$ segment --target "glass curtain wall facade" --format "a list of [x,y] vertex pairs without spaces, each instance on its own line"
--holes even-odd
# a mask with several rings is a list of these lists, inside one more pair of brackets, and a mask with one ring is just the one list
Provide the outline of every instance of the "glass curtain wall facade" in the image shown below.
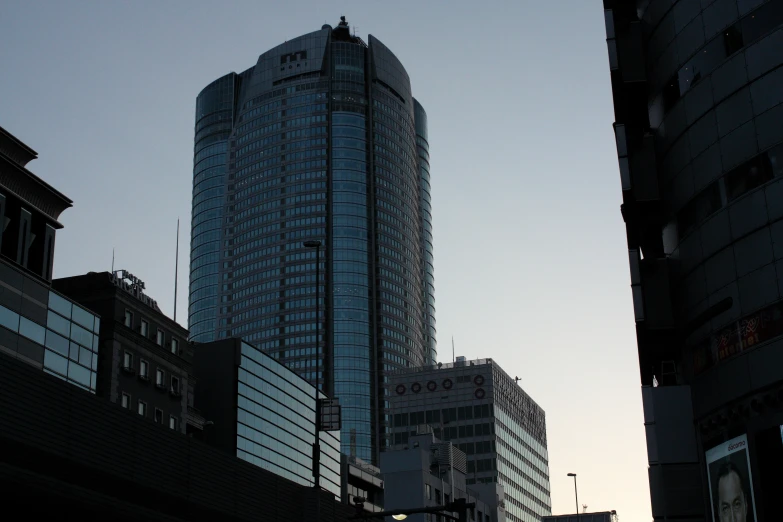
[[[238,369],[237,456],[249,462],[302,485],[309,486],[313,484],[312,472],[314,432],[316,418],[314,389],[294,373],[273,361],[250,345],[242,342],[240,365]],[[320,485],[339,498],[341,492],[340,465],[340,444],[338,432],[320,432]]]
[[[260,348],[341,402],[343,419],[342,452],[376,464],[386,415],[382,371],[417,366],[434,359],[435,347],[429,185],[422,186],[428,166],[421,166],[426,143],[426,113],[412,98],[409,77],[396,57],[372,35],[367,43],[352,35],[344,20],[334,29],[329,26],[289,41],[261,55],[256,65],[241,74],[229,74],[207,87],[198,97],[194,178],[189,327],[196,342],[238,336]],[[308,239],[320,240],[320,336],[316,340],[316,250],[302,245]],[[421,243],[426,229],[429,245]]]
[[228,139],[233,126],[235,74],[230,74],[215,81],[203,90],[197,99],[196,108],[191,235],[191,262],[189,294],[189,321],[191,340],[198,342],[209,342],[215,340],[218,305],[218,291],[221,261],[221,236],[226,188],[225,182],[228,164]]

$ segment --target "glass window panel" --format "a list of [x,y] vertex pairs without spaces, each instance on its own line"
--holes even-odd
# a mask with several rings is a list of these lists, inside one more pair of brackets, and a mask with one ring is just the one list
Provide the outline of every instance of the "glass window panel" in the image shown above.
[[46,334],[45,346],[59,353],[64,356],[67,356],[69,352],[69,341],[65,338],[47,329]]
[[47,322],[47,326],[51,329],[65,336],[70,336],[70,321],[57,314],[50,310],[48,313]]
[[20,317],[19,333],[44,346],[45,342],[46,331],[44,327],[24,317]]
[[70,353],[69,358],[74,361],[78,361],[79,359],[80,348],[81,348],[78,344],[71,342],[70,345]]
[[15,332],[18,332],[19,326],[19,316],[17,313],[10,310],[4,307],[0,306],[0,325],[1,325]]
[[93,332],[98,333],[100,328],[100,317],[95,316],[94,321],[94,323]]
[[93,356],[91,364],[91,368],[93,371],[97,371],[98,359],[98,355],[97,353]]
[[63,375],[67,375],[68,361],[66,358],[59,355],[49,350],[45,350],[44,359],[44,364],[45,368]]
[[72,324],[70,338],[75,341],[84,346],[91,347],[93,344],[93,337],[92,333],[79,326],[75,324]]
[[91,372],[90,377],[90,386],[94,391],[96,388],[96,374],[95,372]]
[[93,339],[92,346],[93,351],[98,352],[99,348],[99,338],[97,335],[93,335]]
[[86,368],[72,362],[68,366],[68,377],[73,380],[85,386],[89,387],[91,382],[90,375],[91,372]]
[[95,316],[91,313],[84,309],[74,304],[72,311],[72,320],[77,323],[89,330],[92,331],[94,326],[94,322]]
[[79,363],[85,366],[91,366],[92,360],[92,353],[89,349],[85,348],[80,348],[79,359]]
[[50,291],[49,296],[49,301],[48,306],[50,309],[55,311],[67,318],[71,318],[72,303],[66,299],[53,292]]

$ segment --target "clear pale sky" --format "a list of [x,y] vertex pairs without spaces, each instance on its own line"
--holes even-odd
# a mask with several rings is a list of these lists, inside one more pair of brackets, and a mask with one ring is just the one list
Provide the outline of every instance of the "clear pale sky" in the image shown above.
[[170,316],[173,310],[176,221],[181,218],[178,320],[186,326],[195,95],[211,81],[231,71],[240,72],[253,65],[261,53],[282,42],[339,20],[343,14],[363,39],[372,32],[398,56],[411,77],[413,92],[428,112],[432,181],[439,360],[450,361],[452,335],[458,356],[494,358],[546,410],[553,513],[574,513],[574,489],[567,472],[578,473],[579,499],[590,511],[617,510],[621,522],[651,521],[640,388],[624,224],[620,215],[621,190],[612,130],[613,114],[602,5],[599,0],[417,1],[230,1],[7,0],[0,5],[0,124],[40,153],[28,168],[74,200],[74,207],[63,213],[56,246],[55,277],[110,270],[113,246],[116,250],[116,268],[126,268],[146,282],[148,292]]

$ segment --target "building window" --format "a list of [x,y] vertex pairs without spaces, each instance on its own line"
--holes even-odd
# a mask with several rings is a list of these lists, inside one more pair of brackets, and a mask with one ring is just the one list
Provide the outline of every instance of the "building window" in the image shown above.
[[155,422],[158,423],[162,424],[163,420],[163,413],[161,409],[155,408]]
[[129,310],[125,310],[124,321],[124,325],[129,328],[132,328],[133,322],[133,313]]
[[438,505],[441,505],[441,500],[442,502],[441,496],[441,492],[440,490],[436,488],[435,491],[435,500]]
[[159,346],[163,346],[164,344],[164,333],[162,330],[158,329],[157,332],[157,343]]
[[163,387],[165,386],[165,376],[163,370],[159,369],[157,369],[156,374],[156,385]]
[[179,394],[180,389],[179,378],[175,376],[171,376],[171,393],[176,395]]
[[138,414],[144,417],[146,417],[147,409],[147,405],[145,401],[139,400],[138,403]]
[[169,428],[173,430],[177,430],[178,420],[175,416],[170,416],[169,423]]
[[179,340],[172,338],[171,343],[171,353],[176,354],[178,354],[179,350],[178,349],[178,341]]
[[432,498],[432,494],[431,485],[429,484],[425,484],[425,498],[431,500]]
[[125,350],[124,354],[123,363],[123,367],[127,369],[129,369],[133,368],[133,354]]
[[149,366],[147,361],[142,359],[140,362],[139,377],[146,379],[148,378],[148,368]]
[[142,319],[141,322],[140,332],[142,336],[147,337],[149,334],[149,324],[146,320]]
[[126,393],[122,393],[121,404],[123,408],[129,409],[130,407],[131,401],[131,397],[130,395]]

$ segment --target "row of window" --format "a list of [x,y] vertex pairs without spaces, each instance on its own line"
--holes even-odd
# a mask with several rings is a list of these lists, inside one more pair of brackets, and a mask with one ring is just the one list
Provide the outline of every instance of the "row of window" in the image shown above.
[[[712,183],[684,206],[677,214],[677,227],[679,239],[683,237],[709,216],[727,204],[773,179],[783,177],[783,143],[767,150],[734,169],[721,178]],[[725,192],[725,203],[721,191],[722,187]]]
[[783,23],[783,6],[777,2],[767,2],[766,4],[729,27],[699,50],[666,84],[660,96],[662,101],[664,114],[674,107],[677,101],[701,79],[713,71],[728,57],[744,48]]
[[[172,394],[177,395],[181,394],[180,379],[176,376],[171,374],[169,383],[166,382],[166,371],[157,367],[156,372],[155,385],[162,389],[168,389]],[[134,354],[126,350],[123,355],[123,370],[135,372]],[[150,365],[148,361],[140,358],[138,372],[138,377],[143,380],[149,380],[149,373]]]
[[[137,403],[137,413],[143,417],[147,417],[148,407],[147,402],[139,399]],[[130,409],[132,408],[132,400],[130,394],[123,392],[121,398],[121,404],[123,408]],[[154,420],[156,423],[163,424],[163,411],[155,407],[154,412]],[[179,419],[171,414],[169,420],[169,428],[177,431],[179,423]]]
[[[157,328],[156,334],[155,336],[156,344],[162,347],[167,346],[170,352],[176,355],[180,355],[179,340],[171,336],[168,345],[166,345],[165,340],[166,336],[164,330]],[[142,318],[137,331],[146,338],[150,338],[151,335],[149,322],[146,319]],[[126,308],[124,316],[124,325],[129,328],[134,329],[134,313]]]

